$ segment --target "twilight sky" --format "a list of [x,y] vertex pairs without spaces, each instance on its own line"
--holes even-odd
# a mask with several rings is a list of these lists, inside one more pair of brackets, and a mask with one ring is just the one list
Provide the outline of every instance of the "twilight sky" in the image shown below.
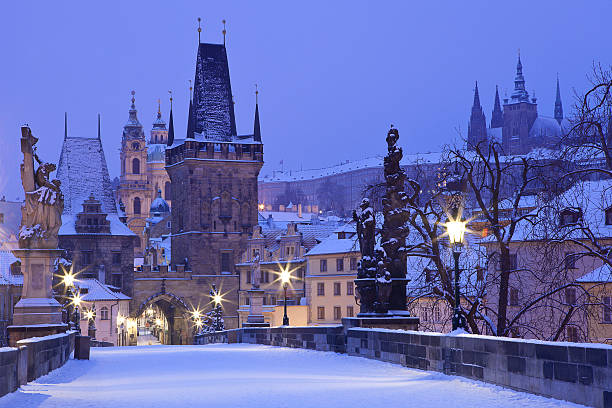
[[407,152],[439,151],[441,145],[455,140],[458,130],[465,135],[473,96],[474,80],[478,80],[482,104],[489,121],[496,84],[500,86],[501,96],[512,91],[518,49],[520,48],[528,92],[537,94],[540,115],[553,116],[556,72],[560,77],[564,111],[570,113],[574,89],[583,90],[593,61],[612,65],[609,31],[612,1],[526,1],[499,2],[485,1],[305,1],[111,1],[38,1],[5,2],[0,19],[0,143],[0,194],[11,200],[23,196],[19,175],[20,152],[18,140],[22,123],[28,123],[37,137],[40,157],[58,163],[63,135],[63,115],[67,111],[70,136],[96,137],[98,112],[102,118],[102,138],[111,177],[119,176],[119,150],[123,125],[127,121],[131,89],[135,90],[139,118],[148,137],[160,97],[165,121],[169,113],[168,90],[173,90],[176,134],[185,134],[188,103],[188,80],[194,76],[197,47],[197,16],[203,19],[202,42],[222,42],[222,18],[227,20],[227,46],[239,135],[253,131],[254,84],[258,82],[265,164],[262,175],[278,169],[283,159],[285,169],[326,167],[344,161],[384,154],[386,130],[392,122],[400,131],[400,143]]

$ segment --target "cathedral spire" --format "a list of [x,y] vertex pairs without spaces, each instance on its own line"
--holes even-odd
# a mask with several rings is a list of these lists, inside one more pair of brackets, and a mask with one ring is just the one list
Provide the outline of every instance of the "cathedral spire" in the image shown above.
[[167,144],[168,146],[172,146],[174,142],[174,135],[173,114],[173,106],[172,102],[173,100],[172,95],[172,91],[169,91],[170,95],[170,109],[169,120],[168,135]]
[[254,130],[253,137],[254,141],[261,142],[260,120],[259,120],[258,99],[258,91],[257,84],[255,85],[256,91],[255,90],[256,102],[255,116],[254,123]]
[[479,96],[478,85],[476,81],[474,92],[474,100],[471,112],[468,128],[468,135],[467,140],[468,146],[468,150],[474,150],[477,145],[487,141],[487,136],[486,119],[481,106]]
[[503,113],[501,107],[500,99],[498,90],[498,86],[496,84],[496,88],[494,104],[494,108],[492,112],[491,123],[490,128],[498,128],[503,127]]
[[197,18],[198,24],[198,43],[201,43],[201,30],[202,32],[201,25],[201,18],[199,17]]
[[515,85],[514,91],[512,95],[512,103],[525,102],[529,102],[529,95],[525,88],[525,80],[523,74],[523,68],[520,56],[520,49],[518,55],[518,60],[516,68]]
[[226,32],[227,34],[226,25],[226,20],[224,19],[222,20],[223,26],[223,31],[222,29],[223,39],[223,44],[225,47],[226,43]]
[[564,117],[560,91],[559,78],[557,73],[556,90],[556,97],[554,111],[554,117],[560,125]]

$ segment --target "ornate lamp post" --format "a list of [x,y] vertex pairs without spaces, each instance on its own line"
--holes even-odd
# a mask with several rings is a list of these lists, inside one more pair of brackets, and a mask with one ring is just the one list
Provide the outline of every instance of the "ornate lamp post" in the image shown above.
[[216,287],[213,283],[210,293],[211,298],[214,303],[213,315],[214,315],[214,331],[219,331],[224,330],[224,325],[221,319],[222,310],[221,309],[221,303],[223,299],[222,296],[216,288]]
[[445,225],[449,239],[454,260],[454,304],[452,320],[452,330],[460,328],[465,330],[467,328],[465,319],[461,312],[459,284],[459,260],[463,246],[466,227],[465,223],[462,218],[462,214],[464,203],[464,192],[466,188],[465,182],[462,176],[458,174],[457,168],[455,168],[455,173],[449,177],[446,184],[446,188],[448,192],[447,203],[449,219]]
[[69,271],[64,270],[64,274],[62,277],[62,282],[65,288],[66,295],[69,300],[66,305],[67,321],[70,329],[75,329],[78,325],[78,321],[70,321],[73,318],[74,302],[72,299],[74,299],[75,295],[74,291],[75,287],[74,283],[76,279],[74,275],[71,270]]
[[75,293],[71,299],[71,303],[74,307],[73,320],[76,327],[75,327],[79,335],[81,335],[80,318],[79,308],[82,302],[82,298],[80,294],[79,293]]
[[287,312],[287,291],[288,285],[291,279],[291,274],[288,268],[288,266],[286,266],[282,271],[280,276],[282,284],[283,284],[284,296],[284,307],[283,326],[288,326],[289,324],[289,320]]

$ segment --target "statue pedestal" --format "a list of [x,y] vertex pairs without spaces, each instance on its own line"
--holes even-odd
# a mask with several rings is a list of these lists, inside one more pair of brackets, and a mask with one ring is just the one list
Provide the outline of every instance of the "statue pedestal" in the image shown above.
[[382,328],[396,330],[411,330],[418,331],[420,320],[419,318],[410,316],[408,312],[404,311],[389,311],[388,314],[360,314],[356,317],[342,319],[342,323],[345,331],[351,328],[361,327],[364,328]]
[[21,261],[21,265],[24,281],[21,298],[14,307],[13,324],[7,327],[10,345],[14,345],[18,341],[25,338],[43,336],[65,332],[68,326],[62,322],[61,305],[53,298],[52,285],[52,278],[55,260],[62,254],[62,250],[56,249],[18,249],[12,251]]
[[249,295],[249,306],[250,304],[249,314],[247,318],[247,322],[243,323],[243,327],[269,327],[269,323],[265,323],[263,313],[263,298],[265,294],[264,290],[258,289],[252,289],[248,291]]

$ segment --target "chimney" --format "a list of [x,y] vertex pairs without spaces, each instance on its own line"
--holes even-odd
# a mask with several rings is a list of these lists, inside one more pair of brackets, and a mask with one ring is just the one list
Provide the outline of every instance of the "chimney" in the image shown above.
[[298,217],[301,218],[302,218],[302,204],[298,204]]

